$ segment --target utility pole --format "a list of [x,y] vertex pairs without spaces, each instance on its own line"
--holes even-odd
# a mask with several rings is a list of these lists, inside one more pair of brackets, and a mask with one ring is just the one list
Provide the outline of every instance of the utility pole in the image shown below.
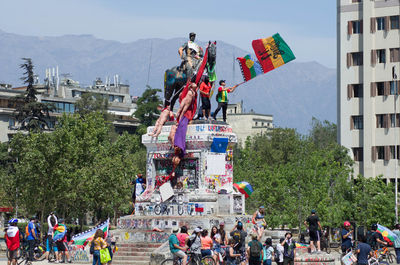
[[[398,148],[397,143],[397,137],[395,133],[395,181],[395,215],[396,225],[398,222],[398,177],[397,173],[398,163],[398,156],[399,156],[397,148]],[[395,72],[395,66],[393,66],[392,69],[392,78],[393,86],[395,89],[394,105],[395,119],[395,127],[400,125],[400,124],[396,124],[397,122],[397,109],[396,102],[398,98],[399,92],[398,82],[396,82],[397,76]]]

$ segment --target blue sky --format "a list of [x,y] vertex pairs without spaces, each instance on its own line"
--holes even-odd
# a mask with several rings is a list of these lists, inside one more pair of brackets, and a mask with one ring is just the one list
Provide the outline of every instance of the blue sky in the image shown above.
[[68,34],[90,34],[99,38],[124,42],[129,42],[146,38],[164,38],[187,37],[188,33],[192,31],[196,32],[198,40],[221,40],[249,51],[251,51],[251,40],[270,36],[278,31],[291,47],[297,57],[298,61],[315,61],[332,68],[336,67],[336,1],[330,0],[306,0],[302,1],[294,0],[257,0],[249,1],[229,0],[176,1],[154,0],[38,0],[19,0],[11,1],[1,0],[0,8],[3,12],[0,18],[0,29],[10,33],[39,36],[56,36]]

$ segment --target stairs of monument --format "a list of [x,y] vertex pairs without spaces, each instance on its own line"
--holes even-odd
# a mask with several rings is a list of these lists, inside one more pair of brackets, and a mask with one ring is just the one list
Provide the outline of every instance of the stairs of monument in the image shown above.
[[112,263],[114,264],[135,265],[148,265],[150,262],[150,256],[152,252],[162,245],[162,243],[148,243],[143,242],[139,243],[118,243],[118,251],[114,255]]

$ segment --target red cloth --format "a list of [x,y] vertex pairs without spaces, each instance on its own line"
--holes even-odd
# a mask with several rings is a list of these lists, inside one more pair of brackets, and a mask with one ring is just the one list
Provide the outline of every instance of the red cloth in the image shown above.
[[[196,114],[197,106],[197,93],[195,94],[195,98],[192,102],[192,105],[188,108],[184,115],[186,117],[190,120],[189,121],[193,119],[194,115]],[[196,75],[196,78],[195,83],[198,84],[202,76],[207,62],[208,54],[208,47],[207,47],[203,60],[200,66]],[[180,95],[179,100],[180,103],[187,94],[188,92],[188,88],[191,82],[188,80],[185,87]]]
[[20,240],[19,231],[17,227],[14,227],[12,226],[8,228],[7,231],[6,236],[5,234],[7,248],[11,251],[18,249],[20,246]]
[[[204,93],[207,94],[209,93],[212,87],[212,86],[209,82],[208,84],[204,82],[202,82],[199,89]],[[210,97],[203,94],[201,94],[201,97],[205,97],[207,98]]]

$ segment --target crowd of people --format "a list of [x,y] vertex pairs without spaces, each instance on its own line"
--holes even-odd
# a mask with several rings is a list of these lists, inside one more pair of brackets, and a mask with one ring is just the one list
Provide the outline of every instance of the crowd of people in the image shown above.
[[171,253],[176,257],[182,259],[182,265],[186,265],[188,250],[194,258],[199,260],[204,257],[208,256],[213,258],[216,264],[224,263],[229,265],[238,264],[256,264],[271,265],[273,260],[277,262],[277,264],[282,265],[294,264],[294,253],[296,246],[295,242],[292,237],[292,233],[286,233],[284,238],[281,238],[276,246],[273,246],[271,238],[267,238],[263,245],[261,241],[260,233],[256,232],[251,234],[251,241],[246,245],[247,232],[243,229],[243,223],[239,221],[231,231],[225,231],[225,226],[224,222],[219,223],[219,228],[214,225],[211,229],[211,233],[206,229],[197,226],[189,236],[187,226],[182,226],[179,232],[176,228],[169,238],[169,244]]

